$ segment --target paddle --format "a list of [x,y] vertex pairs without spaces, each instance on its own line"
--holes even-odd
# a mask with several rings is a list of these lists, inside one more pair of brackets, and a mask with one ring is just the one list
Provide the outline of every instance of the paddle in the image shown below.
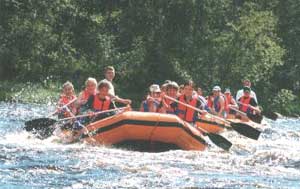
[[[40,118],[41,120],[38,125],[32,125],[31,121],[25,122],[25,127],[26,131],[32,131],[33,129],[38,130],[48,127],[49,127],[58,122],[74,119],[86,117],[99,115],[100,114],[111,112],[124,109],[128,107],[120,107],[122,108],[117,108],[103,111],[99,112],[97,112],[81,115],[76,116],[72,117],[69,117],[61,119],[56,120],[52,119],[50,120],[42,118]],[[27,126],[26,124],[27,122]]]
[[231,107],[228,107],[232,110],[235,111],[241,115],[244,116],[248,117],[249,119],[255,122],[260,124],[263,118],[260,114],[255,114],[255,115],[248,113],[243,112],[235,108]]
[[[274,112],[269,112],[261,111],[259,112],[261,115],[261,117],[264,116],[272,120],[276,121],[278,118],[278,114],[277,114]],[[257,109],[252,106],[248,104],[240,103],[242,102],[236,102],[241,105],[246,106],[254,110],[255,110]]]
[[56,121],[55,119],[49,118],[51,116],[57,113],[57,111],[69,106],[70,104],[74,103],[77,99],[78,98],[74,98],[74,99],[70,101],[70,102],[63,106],[58,108],[56,111],[48,115],[47,117],[43,118],[39,118],[31,120],[25,122],[25,127],[26,131],[32,131],[34,129],[38,130],[48,126],[51,125],[53,125]]
[[224,137],[220,135],[215,133],[211,133],[207,131],[202,128],[198,127],[195,127],[209,137],[210,140],[217,146],[221,148],[226,151],[229,151],[230,147],[231,149],[232,143],[229,141]]
[[[227,120],[223,118],[210,114],[212,117],[230,125],[232,129],[241,134],[249,138],[256,140],[258,139],[261,132],[258,130],[245,123],[235,123],[229,120]],[[206,112],[190,105],[177,100],[173,98],[166,95],[164,95],[164,97],[169,99],[173,101],[183,105],[194,110],[199,112],[200,113],[206,113]]]

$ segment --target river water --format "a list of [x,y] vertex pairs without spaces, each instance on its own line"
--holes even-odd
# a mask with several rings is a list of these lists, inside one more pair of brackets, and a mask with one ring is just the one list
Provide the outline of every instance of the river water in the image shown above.
[[40,140],[22,130],[24,121],[47,115],[52,110],[46,106],[2,103],[0,101],[0,188],[133,188],[182,188],[189,187],[208,188],[212,187],[219,188],[300,188],[300,119],[280,119],[275,122],[267,120],[268,125],[258,141],[251,140],[232,132],[221,134],[235,144],[230,152],[225,152],[212,144],[203,152],[177,150],[159,153],[153,153],[135,152],[122,149],[117,149],[106,147],[97,147],[82,143],[68,145],[58,143],[52,138]]

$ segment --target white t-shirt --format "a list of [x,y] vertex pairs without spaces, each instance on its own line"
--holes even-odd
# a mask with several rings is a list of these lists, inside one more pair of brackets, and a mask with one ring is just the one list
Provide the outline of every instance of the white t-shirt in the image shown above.
[[[113,96],[115,96],[115,92],[114,87],[111,81],[110,81],[106,79],[101,80],[108,83],[109,83],[109,89],[110,87],[109,92],[109,94]],[[100,80],[100,82],[101,82],[101,81]]]
[[[236,101],[238,101],[244,94],[244,90],[242,89],[238,91],[236,95]],[[252,89],[250,95],[253,99],[254,97],[254,99],[256,102],[257,103],[258,103],[257,100],[256,94]]]

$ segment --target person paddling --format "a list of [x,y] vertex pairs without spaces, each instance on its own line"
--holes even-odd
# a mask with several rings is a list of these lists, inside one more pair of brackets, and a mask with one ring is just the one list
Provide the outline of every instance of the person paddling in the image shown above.
[[104,71],[105,79],[104,78],[101,82],[103,81],[108,83],[109,85],[109,95],[111,99],[113,102],[117,102],[128,105],[129,103],[130,105],[132,101],[129,99],[124,99],[117,96],[116,96],[114,87],[112,83],[114,78],[115,78],[115,71],[114,67],[110,66],[107,66]]
[[231,109],[235,108],[233,109],[238,109],[239,107],[234,98],[231,94],[231,92],[229,88],[226,88],[224,94],[226,98],[227,103],[226,104],[225,110],[227,114],[227,118],[235,118],[235,116],[236,112],[233,110]]
[[[176,99],[179,100],[179,101],[190,105],[197,108],[201,109],[205,108],[201,106],[201,103],[197,97],[198,96],[193,95],[194,89],[194,82],[190,80],[184,83],[183,88],[182,94]],[[175,109],[176,111],[177,116],[186,121],[193,124],[197,119],[198,118],[198,114],[194,109],[188,108],[185,106],[176,102],[171,103],[171,107]]]
[[60,107],[62,107],[70,102],[76,98],[75,92],[74,91],[74,87],[72,83],[68,81],[63,84],[63,89],[62,93],[58,102],[58,110],[57,108],[58,114],[58,118],[64,118],[69,117],[75,114],[76,114],[77,111],[75,106],[74,103],[72,103],[66,107],[61,109]]
[[94,95],[96,94],[97,82],[95,78],[92,78],[90,77],[86,80],[85,85],[85,89],[79,94],[77,102],[77,106],[80,106],[86,103],[90,96]]
[[[175,99],[178,97],[179,86],[178,85],[175,81],[171,81],[173,82],[169,82],[166,86],[166,94],[171,97]],[[173,114],[177,114],[176,113],[175,109],[170,105],[173,103],[170,99],[163,98],[162,103],[162,108],[160,110],[161,113]]]
[[[238,101],[244,94],[244,90],[242,89],[238,91],[236,95],[236,101]],[[243,87],[247,87],[251,88],[251,84],[252,85],[250,80],[249,79],[245,79],[243,82]],[[257,99],[256,94],[253,90],[251,90],[250,95],[256,102],[257,103],[258,103]]]
[[146,98],[141,104],[140,109],[140,111],[145,112],[160,112],[160,108],[162,107],[161,100],[161,91],[159,85],[155,84],[154,84],[149,87],[149,94]]
[[226,113],[225,109],[226,105],[226,100],[225,96],[221,93],[221,88],[219,86],[215,86],[213,89],[213,95],[214,99],[213,100],[212,113],[213,114],[223,118],[226,117]]
[[[255,119],[261,112],[260,108],[259,108],[257,103],[254,97],[251,96],[251,88],[246,86],[246,87],[243,88],[243,96],[238,100],[239,104],[239,110],[247,114],[247,116],[251,119]],[[247,119],[247,117],[243,116],[242,117],[242,118]]]
[[[109,83],[105,81],[100,81],[97,88],[98,92],[94,95],[91,95],[85,105],[83,105],[83,109],[87,112],[91,112],[91,116],[93,115],[92,112],[96,112],[108,110],[113,109],[115,109],[115,107],[111,100],[110,96],[109,95],[110,84]],[[110,113],[101,114],[97,116],[92,118],[92,121],[96,121],[113,115],[116,113],[114,112],[108,112]],[[87,120],[83,121],[86,122],[86,121]]]

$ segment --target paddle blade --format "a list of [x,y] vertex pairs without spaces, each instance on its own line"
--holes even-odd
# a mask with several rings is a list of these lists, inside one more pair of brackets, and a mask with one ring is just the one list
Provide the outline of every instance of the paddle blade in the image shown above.
[[263,111],[262,114],[264,116],[272,120],[276,121],[278,118],[278,114],[277,114],[274,112],[267,112]]
[[251,120],[256,123],[260,123],[259,124],[262,122],[263,116],[260,114],[256,114],[254,115],[250,113],[247,113],[247,117]]
[[259,137],[261,132],[258,130],[252,127],[251,126],[244,123],[232,123],[230,124],[233,129],[237,132],[249,138],[256,140],[258,140]]
[[225,150],[225,151],[229,151],[230,147],[231,149],[232,143],[222,136],[214,133],[207,133],[207,135],[212,142],[219,147]]
[[36,119],[25,122],[25,127],[23,128],[27,131],[39,130],[44,129],[48,127],[49,127],[57,122],[56,120],[49,118],[39,118],[37,119]]

